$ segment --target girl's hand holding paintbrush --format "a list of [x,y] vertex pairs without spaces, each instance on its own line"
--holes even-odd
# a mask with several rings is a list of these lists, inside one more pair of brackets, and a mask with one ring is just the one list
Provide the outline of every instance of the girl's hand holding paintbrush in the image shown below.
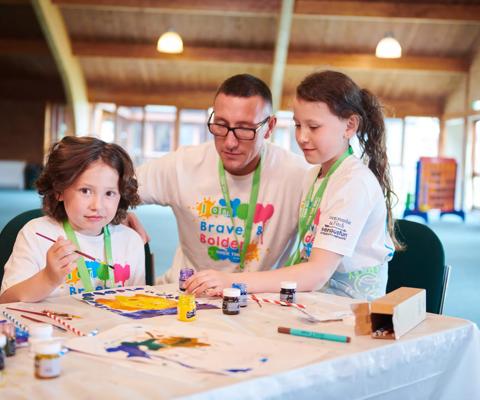
[[75,252],[76,248],[70,241],[60,236],[59,236],[56,241],[47,252],[45,274],[52,284],[58,286],[63,282],[65,278],[76,266],[75,261],[81,256]]

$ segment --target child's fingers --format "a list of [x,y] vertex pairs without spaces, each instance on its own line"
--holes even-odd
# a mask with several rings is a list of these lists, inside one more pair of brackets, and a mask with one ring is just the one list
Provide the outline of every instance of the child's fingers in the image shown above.
[[62,267],[62,272],[66,273],[64,274],[66,275],[70,274],[76,267],[76,263],[75,265],[73,262]]

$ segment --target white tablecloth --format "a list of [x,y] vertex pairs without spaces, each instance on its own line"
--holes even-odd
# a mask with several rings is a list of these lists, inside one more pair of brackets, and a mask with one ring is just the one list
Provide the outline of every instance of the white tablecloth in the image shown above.
[[[0,399],[96,399],[107,398],[124,399],[173,398],[204,399],[314,399],[480,399],[480,335],[476,325],[466,320],[428,314],[425,321],[397,341],[372,339],[368,336],[355,336],[352,318],[337,322],[311,324],[304,319],[302,314],[291,308],[265,304],[260,308],[255,302],[235,316],[226,316],[219,310],[200,310],[197,321],[188,323],[199,329],[217,329],[228,335],[230,331],[250,336],[254,347],[256,337],[271,339],[284,343],[302,343],[310,350],[300,353],[292,363],[297,367],[254,378],[246,376],[209,376],[204,379],[187,370],[177,376],[159,370],[154,375],[133,367],[130,361],[117,362],[71,351],[62,360],[62,376],[52,380],[38,380],[33,377],[33,358],[26,349],[19,349],[17,356],[9,358],[0,383]],[[83,318],[75,326],[85,331],[96,328],[104,330],[133,320],[82,303],[72,298],[56,298],[40,304],[28,305],[37,309],[50,308],[80,314]],[[349,310],[350,299],[317,293],[299,293],[297,301],[306,305],[314,312]],[[348,335],[352,337],[352,343],[338,343],[276,333],[278,325]],[[173,328],[182,326],[175,316],[161,316],[140,321],[158,327]],[[303,363],[303,359],[311,359],[315,360]],[[279,344],[278,353],[283,350]]]

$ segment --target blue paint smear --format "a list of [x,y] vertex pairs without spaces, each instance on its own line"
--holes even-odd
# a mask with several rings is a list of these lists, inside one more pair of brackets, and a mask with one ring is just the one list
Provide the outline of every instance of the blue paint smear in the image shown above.
[[266,357],[263,358],[262,359],[261,357],[260,362],[264,363],[268,361],[268,358]]
[[234,369],[228,369],[224,370],[227,372],[234,373],[244,373],[248,372],[252,370],[252,368],[241,368],[237,369],[233,368]]

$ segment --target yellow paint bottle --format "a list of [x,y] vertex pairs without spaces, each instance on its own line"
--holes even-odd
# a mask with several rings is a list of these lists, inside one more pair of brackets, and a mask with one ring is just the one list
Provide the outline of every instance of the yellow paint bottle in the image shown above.
[[180,294],[178,298],[177,313],[177,317],[179,321],[188,322],[196,320],[196,308],[195,295],[191,294]]

